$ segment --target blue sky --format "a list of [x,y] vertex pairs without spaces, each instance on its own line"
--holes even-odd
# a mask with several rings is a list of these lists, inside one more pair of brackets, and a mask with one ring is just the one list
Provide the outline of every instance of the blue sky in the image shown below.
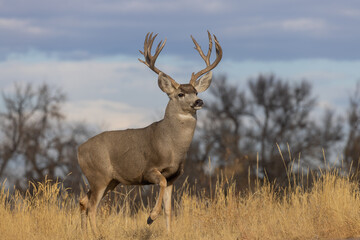
[[[348,97],[360,77],[360,1],[263,0],[259,1],[215,0],[180,0],[176,1],[154,0],[134,0],[130,1],[108,0],[66,0],[62,1],[46,0],[0,0],[0,89],[5,92],[12,92],[14,82],[31,82],[38,84],[45,82],[62,88],[68,95],[68,102],[64,108],[70,120],[81,120],[102,125],[107,129],[143,126],[160,117],[167,102],[167,97],[157,88],[157,78],[154,73],[136,59],[142,56],[137,51],[142,48],[145,35],[151,31],[159,33],[158,40],[167,38],[167,43],[157,62],[159,68],[180,82],[188,81],[192,72],[203,68],[204,63],[193,47],[190,35],[194,36],[203,48],[207,48],[207,29],[217,36],[223,48],[224,54],[223,60],[214,71],[215,76],[219,74],[226,74],[231,82],[243,86],[250,77],[255,77],[260,73],[274,73],[281,78],[291,81],[306,79],[314,85],[314,94],[318,96],[319,107],[335,108],[339,113],[344,113]],[[204,93],[202,98],[206,99],[208,94]]]

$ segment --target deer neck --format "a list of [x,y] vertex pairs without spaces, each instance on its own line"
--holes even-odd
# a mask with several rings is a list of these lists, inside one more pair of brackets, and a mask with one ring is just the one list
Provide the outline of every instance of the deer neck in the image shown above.
[[197,120],[196,111],[190,112],[186,112],[179,110],[179,106],[178,106],[170,101],[169,102],[166,109],[164,118],[161,125],[164,127],[164,131],[172,140],[177,146],[182,146],[187,149],[189,147],[193,137],[196,125]]

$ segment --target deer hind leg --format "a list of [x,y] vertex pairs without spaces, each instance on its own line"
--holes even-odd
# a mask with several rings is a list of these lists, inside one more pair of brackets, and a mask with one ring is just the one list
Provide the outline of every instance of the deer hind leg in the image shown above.
[[149,219],[148,217],[147,223],[150,225],[159,215],[161,211],[161,206],[164,193],[167,183],[166,179],[159,171],[155,169],[147,174],[146,178],[151,182],[155,184],[159,184],[160,186],[160,190],[159,195],[157,199],[156,203],[153,209],[150,214]]
[[84,230],[86,230],[87,226],[87,217],[89,217],[91,227],[95,235],[99,235],[98,234],[96,223],[96,213],[97,207],[100,201],[108,192],[113,190],[119,183],[119,181],[115,180],[111,180],[105,189],[106,190],[99,190],[94,194],[93,195],[91,190],[90,190],[85,197],[80,200],[81,223],[83,231]]
[[88,206],[87,213],[88,215],[91,228],[95,236],[99,236],[99,232],[97,228],[96,221],[96,213],[98,205],[104,194],[106,187],[106,185],[101,187],[96,187],[92,188],[92,191],[90,197],[88,201]]
[[79,202],[80,207],[81,223],[81,227],[84,232],[87,228],[87,224],[88,208],[88,202],[91,195],[91,190],[89,190],[85,197],[82,198]]

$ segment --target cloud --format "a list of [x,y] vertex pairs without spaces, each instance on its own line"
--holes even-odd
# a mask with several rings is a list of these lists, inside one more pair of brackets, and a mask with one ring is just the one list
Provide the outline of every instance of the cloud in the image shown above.
[[226,9],[230,9],[228,3],[232,1],[210,0],[184,0],[178,1],[158,0],[154,1],[144,0],[135,0],[129,1],[125,0],[113,1],[105,0],[101,1],[91,0],[80,0],[76,1],[66,0],[60,2],[52,0],[45,1],[41,0],[34,0],[30,2],[19,0],[13,0],[10,4],[8,3],[1,6],[4,12],[22,12],[18,5],[20,5],[30,13],[43,12],[48,10],[50,15],[58,15],[59,12],[63,15],[82,12],[83,15],[92,15],[118,13],[124,13],[128,14],[135,13],[145,13],[154,12],[158,14],[166,14],[170,12],[187,11],[202,13],[202,12],[209,13],[219,12]]
[[244,37],[245,36],[265,36],[271,34],[298,33],[309,33],[318,35],[323,34],[329,29],[327,24],[323,19],[303,18],[291,18],[280,20],[274,20],[272,21],[265,18],[258,18],[256,19],[249,19],[239,24],[226,27],[224,31],[227,35],[232,36],[236,35]]
[[31,21],[12,18],[0,18],[0,31],[4,30],[22,33],[34,35],[39,35],[48,33],[48,31],[41,27],[32,24]]
[[98,1],[94,0],[87,1],[83,0],[75,1],[36,0],[30,1],[14,0],[5,2],[0,0],[0,16],[5,16],[0,19],[0,55],[2,59],[15,52],[22,53],[32,49],[58,54],[61,58],[83,59],[101,56],[136,53],[143,42],[145,34],[150,31],[158,32],[168,38],[167,52],[173,55],[181,54],[195,60],[189,35],[193,34],[201,41],[206,42],[206,30],[208,29],[218,37],[224,48],[224,58],[262,60],[267,59],[316,58],[349,59],[359,59],[358,55],[354,50],[359,43],[360,33],[357,29],[359,24],[359,7],[353,2],[329,1],[325,9],[322,3],[307,0],[299,2],[280,0],[257,1],[213,0],[182,0],[178,1],[156,0],[113,1],[109,0]]
[[87,100],[75,101],[69,102],[65,104],[64,111],[68,121],[84,122],[101,126],[105,130],[112,130],[132,128],[144,127],[148,125],[152,122],[153,118],[152,112],[147,109],[134,107],[125,103],[100,99],[96,100]]
[[[14,56],[8,60],[0,63],[0,69],[2,80],[0,85],[7,85],[13,82],[32,82],[36,84],[40,84],[44,82],[61,87],[64,91],[68,93],[69,99],[73,100],[88,99],[95,95],[99,96],[106,99],[115,99],[119,101],[127,100],[132,101],[136,104],[140,104],[135,95],[152,89],[156,89],[156,80],[149,70],[134,58],[114,59],[90,59],[81,61],[67,60],[60,60],[46,55],[34,54],[30,55],[37,55],[33,57],[25,56],[24,59]],[[154,81],[146,80],[151,77]]]
[[[140,55],[116,55],[108,57],[94,57],[82,60],[64,59],[56,54],[49,54],[37,51],[30,51],[25,54],[13,54],[9,56],[6,61],[0,62],[0,71],[4,82],[19,81],[26,79],[33,82],[50,82],[54,84],[60,84],[65,90],[69,90],[87,88],[86,90],[96,89],[96,93],[100,93],[109,94],[109,92],[120,93],[115,89],[123,89],[136,88],[140,91],[157,90],[157,76],[146,66],[137,59],[143,57]],[[163,71],[181,83],[189,81],[192,72],[198,71],[206,66],[199,55],[195,53],[193,54],[198,57],[196,62],[178,56],[160,55],[157,60],[156,65],[161,71]]]
[[347,17],[353,18],[357,19],[355,18],[360,18],[360,9],[353,8],[350,8],[346,9],[340,10],[340,14]]
[[318,33],[319,31],[324,32],[327,28],[327,26],[324,20],[320,19],[304,18],[300,18],[298,19],[290,19],[280,22],[280,24],[284,30],[289,31],[309,32]]
[[[150,113],[163,112],[168,100],[167,95],[160,90],[157,83],[157,75],[137,60],[135,56],[120,55],[111,57],[86,59],[81,61],[58,59],[56,56],[34,51],[24,55],[15,54],[10,57],[6,61],[0,62],[0,70],[1,76],[0,89],[5,92],[10,92],[15,81],[20,84],[29,82],[36,86],[46,82],[51,87],[56,87],[65,92],[68,97],[69,106],[68,107],[70,113],[80,119],[82,114],[85,114],[84,118],[91,119],[91,115],[95,113],[90,111],[93,106],[99,114],[95,114],[94,118],[97,122],[101,122],[99,118],[109,119],[110,125],[115,127],[115,123],[110,119],[119,119],[117,115],[106,117],[111,111],[118,112],[123,118],[120,122],[122,127],[128,123],[132,122],[136,125],[141,122],[141,114],[145,119]],[[196,71],[193,68],[200,64],[204,65],[200,57],[198,63],[194,63],[178,57],[164,56],[157,65],[162,70],[181,83],[188,82],[192,71]],[[190,70],[184,71],[187,67]],[[130,118],[136,121],[128,120]]]

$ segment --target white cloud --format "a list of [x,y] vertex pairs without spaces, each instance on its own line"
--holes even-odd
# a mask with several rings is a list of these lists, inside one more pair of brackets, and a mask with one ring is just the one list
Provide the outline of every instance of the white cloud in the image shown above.
[[294,33],[301,32],[299,33],[323,34],[327,32],[329,28],[325,21],[321,19],[305,18],[299,18],[279,20],[271,20],[264,18],[249,18],[236,25],[235,24],[227,27],[224,29],[224,33],[230,36],[236,36],[267,35],[271,32],[273,34],[279,32],[290,32]]
[[350,8],[348,9],[344,9],[340,11],[340,13],[341,15],[353,18],[360,18],[360,9],[355,9],[357,8],[350,9]]
[[[95,12],[103,12],[132,13],[147,12],[145,13],[154,12],[158,12],[158,14],[183,11],[186,11],[202,13],[217,13],[231,8],[222,0],[187,0],[177,1],[159,0],[155,1],[141,0],[133,0],[131,1],[105,2],[106,1],[94,2],[91,5],[90,9]],[[82,5],[78,5],[79,9],[81,9]]]
[[215,13],[227,9],[231,9],[229,1],[223,0],[164,0],[148,1],[150,0],[136,0],[126,1],[122,0],[114,1],[80,0],[74,1],[69,0],[57,1],[49,0],[45,1],[41,0],[24,1],[18,0],[12,0],[11,3],[4,4],[3,9],[10,11],[22,12],[17,7],[20,5],[29,12],[35,13],[47,11],[50,13],[61,13],[65,15],[71,13],[81,14],[85,15],[89,13],[93,15],[115,13],[124,13],[128,14],[137,13],[149,13],[153,12],[158,15],[181,11],[188,11],[200,13]]
[[82,121],[100,126],[106,130],[126,129],[129,128],[144,127],[152,122],[152,113],[149,109],[136,108],[128,104],[119,102],[112,101],[101,99],[97,100],[90,100],[74,101],[66,103],[64,109],[65,115],[69,121]]
[[[44,54],[40,52],[32,51],[24,55],[14,54],[8,57],[8,60],[0,62],[0,68],[1,78],[0,87],[4,87],[12,82],[21,82],[25,81],[29,82],[40,83],[46,82],[60,87],[65,91],[70,93],[70,99],[75,99],[88,98],[94,94],[105,96],[109,96],[109,94],[133,93],[135,95],[141,91],[156,91],[158,94],[157,78],[155,74],[144,65],[137,60],[137,56],[128,56],[120,55],[104,58],[95,58],[78,61],[74,60],[59,60],[56,54]],[[165,72],[181,83],[189,80],[192,71],[198,71],[204,64],[200,57],[195,64],[185,59],[165,55],[160,57],[157,62],[157,66]],[[196,66],[201,64],[201,67]]]
[[0,29],[7,30],[24,33],[29,34],[38,35],[47,33],[48,31],[43,28],[34,25],[30,23],[30,21],[13,18],[0,18]]
[[[143,127],[152,122],[158,110],[164,111],[168,97],[158,88],[156,75],[143,64],[138,61],[136,57],[122,56],[115,56],[108,58],[89,59],[80,61],[68,60],[58,60],[55,56],[51,57],[38,52],[33,52],[28,55],[13,55],[7,60],[0,63],[0,89],[6,93],[12,93],[14,81],[20,84],[29,82],[36,86],[43,83],[60,88],[68,97],[68,101],[65,106],[65,116],[71,121],[84,121],[101,126],[105,125],[107,129],[122,129],[132,127]],[[185,72],[180,71],[181,65],[179,58],[165,57],[164,62],[159,66],[175,78]],[[185,75],[190,76],[190,71]],[[188,61],[182,61],[186,65]]]
[[284,30],[291,31],[297,31],[304,32],[302,31],[308,32],[308,31],[312,32],[323,31],[327,29],[327,26],[323,19],[304,18],[300,18],[298,19],[290,19],[282,21],[280,24]]
[[57,85],[68,91],[77,90],[82,94],[86,92],[95,90],[97,93],[113,91],[115,86],[119,86],[128,87],[148,82],[142,78],[146,69],[134,58],[133,60],[125,59],[104,60],[90,59],[82,61],[66,60],[61,61],[55,58],[44,55],[30,53],[31,56],[20,56],[14,55],[6,61],[0,63],[0,70],[3,81],[15,81],[46,82]]

